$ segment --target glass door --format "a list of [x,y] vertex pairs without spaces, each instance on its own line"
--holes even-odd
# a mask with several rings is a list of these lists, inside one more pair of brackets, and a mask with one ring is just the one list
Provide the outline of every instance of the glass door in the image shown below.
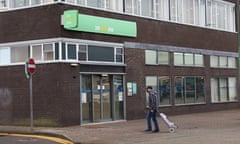
[[111,120],[111,109],[110,86],[109,76],[95,75],[93,77],[93,121],[96,122],[102,121]]
[[113,83],[114,99],[114,110],[115,110],[114,114],[114,118],[115,120],[119,120],[124,119],[124,91],[123,80],[123,76],[121,75],[114,75],[113,78]]
[[84,123],[99,122],[117,120],[124,119],[124,95],[123,76],[121,75],[109,75],[93,74],[95,75],[89,74],[82,74],[81,77],[81,123]]
[[93,111],[92,104],[92,75],[86,74],[82,75],[81,76],[81,91],[80,89],[81,95],[81,119],[82,123],[87,123],[92,122],[92,109]]

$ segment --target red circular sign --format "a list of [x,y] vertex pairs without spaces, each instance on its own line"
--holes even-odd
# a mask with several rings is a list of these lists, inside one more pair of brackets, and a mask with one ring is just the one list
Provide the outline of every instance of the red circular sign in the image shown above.
[[28,71],[31,75],[32,74],[35,72],[36,68],[35,62],[34,59],[30,58],[28,62]]

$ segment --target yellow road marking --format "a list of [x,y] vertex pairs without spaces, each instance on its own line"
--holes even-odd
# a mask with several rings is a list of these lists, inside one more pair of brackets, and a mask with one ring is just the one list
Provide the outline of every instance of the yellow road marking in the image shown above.
[[0,137],[1,135],[4,136],[9,136],[24,137],[28,137],[35,138],[44,139],[56,142],[62,144],[75,144],[71,142],[70,141],[59,138],[52,137],[46,136],[35,135],[31,135],[17,134],[12,134],[4,133],[0,133]]

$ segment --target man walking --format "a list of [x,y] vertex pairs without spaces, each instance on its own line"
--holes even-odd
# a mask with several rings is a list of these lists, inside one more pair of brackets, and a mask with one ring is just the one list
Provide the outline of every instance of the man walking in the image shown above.
[[[160,132],[160,131],[157,118],[156,119],[156,115],[158,111],[158,104],[157,95],[153,92],[153,88],[150,86],[147,87],[148,98],[149,104],[149,108],[148,113],[146,118],[147,120],[147,130],[144,131],[150,131],[154,132],[155,133]],[[151,118],[154,124],[155,128],[153,131],[152,131],[152,127]]]

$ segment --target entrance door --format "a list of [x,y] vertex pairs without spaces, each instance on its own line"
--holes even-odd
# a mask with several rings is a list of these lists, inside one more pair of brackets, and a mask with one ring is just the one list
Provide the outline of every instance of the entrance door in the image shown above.
[[81,93],[81,123],[86,123],[99,122],[108,121],[119,120],[124,119],[124,107],[123,80],[123,76],[121,75],[115,75],[87,74],[82,74],[81,77],[81,89],[80,87]]
[[110,85],[109,76],[94,75],[93,78],[93,121],[96,122],[103,121],[107,121],[111,120],[111,98],[110,96],[111,92]]

